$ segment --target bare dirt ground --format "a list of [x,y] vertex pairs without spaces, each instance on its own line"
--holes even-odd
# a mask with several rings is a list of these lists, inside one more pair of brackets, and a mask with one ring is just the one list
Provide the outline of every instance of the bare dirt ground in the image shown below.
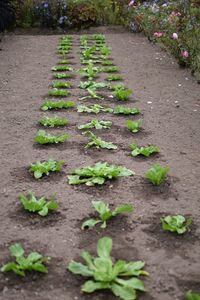
[[[0,59],[1,166],[0,257],[1,265],[9,259],[8,246],[17,241],[22,242],[26,250],[36,250],[47,256],[52,257],[47,275],[30,275],[22,279],[10,274],[0,274],[0,300],[36,300],[92,300],[115,299],[111,294],[99,293],[89,296],[80,294],[80,285],[84,282],[66,271],[66,265],[72,259],[78,260],[82,248],[94,252],[97,239],[104,235],[112,237],[114,242],[113,256],[128,260],[140,259],[146,261],[146,269],[151,275],[144,280],[147,292],[138,298],[145,300],[183,300],[185,292],[190,289],[200,292],[200,174],[200,87],[190,75],[189,71],[179,68],[173,58],[147,41],[145,37],[128,32],[116,33],[106,31],[106,43],[113,48],[111,57],[120,70],[126,85],[134,90],[134,95],[126,106],[135,106],[141,108],[143,122],[142,131],[135,135],[125,130],[125,120],[129,118],[102,114],[98,117],[113,121],[114,125],[111,129],[102,131],[99,135],[107,140],[118,144],[118,150],[83,150],[87,140],[76,127],[92,119],[93,115],[79,114],[74,110],[57,112],[56,115],[68,117],[69,125],[61,129],[49,129],[52,133],[65,132],[71,133],[71,139],[62,145],[54,147],[41,147],[34,145],[33,139],[39,127],[38,120],[44,113],[40,111],[40,106],[51,85],[52,79],[51,67],[57,63],[58,59],[55,50],[59,40],[59,35],[43,36],[6,36],[1,44]],[[116,164],[123,165],[136,172],[136,176],[123,178],[100,187],[70,186],[67,181],[67,175],[72,169],[92,164],[103,160]],[[135,205],[135,211],[131,216],[116,218],[104,232],[98,228],[92,231],[81,232],[80,222],[92,213],[91,199],[101,199],[115,205],[125,202]],[[56,192],[60,205],[60,211],[44,219],[30,216],[22,211],[17,197],[20,192],[26,193],[30,189],[38,195],[50,196]],[[177,213],[193,217],[194,221],[190,232],[178,237],[162,231],[160,225],[160,216]],[[61,174],[53,174],[39,181],[32,178],[28,171],[28,166],[37,160],[46,160],[50,158],[65,160],[65,165]],[[146,182],[144,175],[149,166],[157,162],[170,167],[170,175],[165,183],[157,188]],[[160,147],[161,153],[148,159],[130,157],[129,143],[135,142],[141,145],[154,144]],[[73,35],[73,56],[71,60],[75,69],[80,67],[79,35]],[[73,84],[71,100],[79,104],[78,95],[84,95],[83,91],[77,88],[81,76],[77,75],[71,80]],[[113,99],[107,98],[102,104],[114,107],[117,101]],[[98,80],[106,78],[104,73]],[[48,112],[48,116],[56,113]]]

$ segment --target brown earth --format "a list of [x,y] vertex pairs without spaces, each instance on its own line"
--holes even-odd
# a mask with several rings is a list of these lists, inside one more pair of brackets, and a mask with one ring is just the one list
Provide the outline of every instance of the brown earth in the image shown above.
[[[36,250],[47,256],[52,257],[47,275],[34,274],[22,279],[10,274],[0,274],[0,299],[5,300],[38,299],[43,300],[116,299],[110,293],[98,293],[91,295],[82,295],[79,290],[83,280],[67,272],[66,265],[72,259],[78,260],[81,249],[88,249],[94,253],[97,239],[104,235],[112,237],[114,242],[113,257],[129,260],[144,260],[150,276],[144,280],[147,292],[138,298],[146,300],[182,300],[188,288],[200,292],[200,222],[199,218],[200,208],[200,151],[200,87],[185,69],[180,69],[172,57],[148,42],[146,38],[126,31],[118,33],[106,30],[106,41],[112,48],[112,57],[115,65],[119,67],[125,84],[134,90],[134,96],[126,104],[141,108],[142,114],[142,131],[134,135],[127,131],[124,125],[126,119],[138,119],[138,117],[119,117],[108,114],[98,114],[97,118],[113,121],[114,125],[110,130],[103,130],[98,134],[102,137],[119,145],[116,151],[90,149],[86,152],[83,147],[87,140],[76,127],[90,120],[95,115],[79,114],[73,110],[46,113],[50,116],[55,114],[69,118],[69,125],[62,129],[46,129],[54,133],[67,132],[71,133],[71,139],[62,145],[53,147],[37,146],[33,144],[33,139],[39,127],[38,120],[44,114],[39,108],[50,87],[52,79],[51,68],[58,60],[55,50],[59,40],[59,35],[14,36],[6,36],[1,44],[0,61],[1,139],[1,199],[0,222],[0,261],[1,265],[9,260],[8,246],[16,241],[22,242],[26,250]],[[98,161],[105,161],[125,166],[136,172],[136,176],[123,178],[113,182],[108,182],[102,187],[71,186],[67,182],[67,175],[72,169],[92,164]],[[102,199],[114,205],[129,203],[134,204],[135,210],[131,216],[117,218],[111,221],[107,229],[103,231],[98,227],[92,231],[81,231],[80,226],[82,221],[93,213],[91,206],[91,199]],[[60,207],[59,211],[49,215],[46,219],[24,213],[18,201],[18,193],[33,190],[38,195],[50,196],[56,192]],[[193,217],[193,224],[190,232],[178,237],[162,231],[160,225],[160,217],[167,214],[181,214]],[[63,172],[36,181],[28,172],[28,166],[37,160],[45,160],[51,158],[65,160]],[[166,182],[159,187],[154,187],[144,179],[144,175],[149,166],[157,162],[170,167],[170,174]],[[160,147],[161,154],[147,159],[130,157],[129,146],[132,141],[141,145],[154,144]],[[79,34],[73,36],[73,57],[71,61],[76,70],[80,67]],[[76,73],[75,77],[70,80],[73,84],[71,100],[79,104],[78,95],[84,95],[84,91],[77,88],[81,76]],[[102,104],[114,107],[116,100],[108,98]],[[105,78],[105,74],[100,76],[99,81]],[[109,95],[108,91],[104,91],[104,95]],[[84,102],[89,104],[94,100]]]

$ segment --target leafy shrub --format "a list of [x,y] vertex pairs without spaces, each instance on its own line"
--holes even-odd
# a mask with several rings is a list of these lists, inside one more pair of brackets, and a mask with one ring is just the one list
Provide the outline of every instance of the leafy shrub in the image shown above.
[[191,291],[188,291],[186,294],[186,299],[189,300],[200,300],[200,294],[199,293],[195,293]]

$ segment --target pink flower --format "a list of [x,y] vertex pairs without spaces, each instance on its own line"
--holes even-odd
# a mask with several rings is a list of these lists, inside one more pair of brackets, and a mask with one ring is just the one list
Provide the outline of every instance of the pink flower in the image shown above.
[[130,7],[134,5],[135,0],[131,0],[128,5]]
[[184,58],[188,58],[189,56],[189,54],[187,50],[183,51],[182,50],[181,54]]
[[178,38],[178,34],[177,33],[173,33],[172,38],[175,40],[179,39]]
[[159,38],[163,36],[163,33],[161,32],[154,32],[154,37],[155,37]]

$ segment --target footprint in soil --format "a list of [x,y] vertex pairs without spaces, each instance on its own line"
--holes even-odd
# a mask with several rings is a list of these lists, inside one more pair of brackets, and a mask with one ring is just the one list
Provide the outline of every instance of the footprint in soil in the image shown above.
[[[166,256],[170,257],[177,254],[185,259],[188,258],[187,254],[190,248],[190,245],[195,243],[195,241],[198,241],[197,236],[195,233],[196,226],[193,223],[190,227],[190,231],[182,235],[178,235],[174,233],[163,231],[161,225],[160,218],[167,215],[173,215],[173,213],[169,213],[163,212],[159,213],[155,213],[153,218],[149,218],[146,222],[143,219],[143,224],[145,224],[150,225],[142,230],[150,236],[150,238],[147,242],[148,247],[153,250],[155,250],[155,248],[159,249],[163,248],[166,252]],[[187,215],[186,215],[186,217],[192,217]]]

